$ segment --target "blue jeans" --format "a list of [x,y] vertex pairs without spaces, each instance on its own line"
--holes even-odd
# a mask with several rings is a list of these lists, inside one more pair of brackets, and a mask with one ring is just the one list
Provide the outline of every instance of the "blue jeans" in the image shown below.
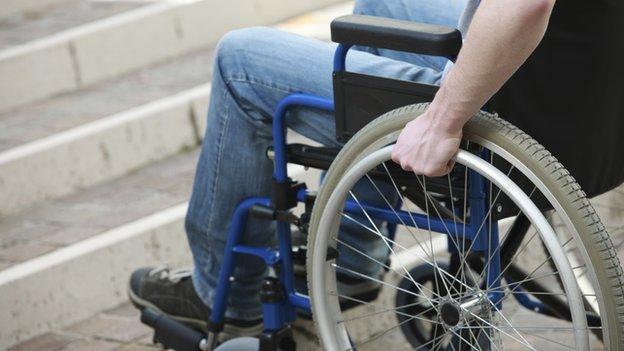
[[[214,70],[206,133],[198,163],[192,195],[186,219],[186,230],[194,261],[193,283],[199,295],[208,306],[212,306],[231,216],[237,204],[248,196],[270,196],[272,180],[272,162],[266,158],[265,151],[272,143],[271,119],[279,100],[292,93],[301,92],[327,98],[332,98],[332,58],[336,45],[291,34],[268,28],[251,28],[231,32],[224,37],[218,46]],[[387,77],[435,84],[439,84],[446,59],[396,52],[387,50],[359,48],[348,53],[347,70]],[[361,0],[356,2],[355,13],[387,17],[451,26],[455,27],[466,0]],[[261,306],[258,295],[260,284],[267,270],[261,260],[248,257],[237,261],[226,314],[228,318],[252,320],[261,317]],[[309,138],[328,146],[340,146],[335,139],[333,114],[301,108],[289,113],[287,120],[288,127]],[[388,251],[381,238],[354,227],[340,230],[341,239],[383,262],[387,258]],[[258,246],[269,246],[275,243],[274,225],[266,221],[250,219],[244,237],[244,244]],[[374,274],[381,267],[348,250],[341,250],[339,261],[342,266],[367,274]]]

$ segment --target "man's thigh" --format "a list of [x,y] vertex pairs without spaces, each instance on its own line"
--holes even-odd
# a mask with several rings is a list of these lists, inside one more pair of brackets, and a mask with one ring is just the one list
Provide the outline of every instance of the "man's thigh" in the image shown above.
[[[422,23],[435,24],[455,28],[457,27],[459,19],[468,0],[357,0],[355,4],[354,13],[358,14],[390,18]],[[447,63],[447,59],[441,57],[437,57],[414,54],[374,48],[366,48],[358,47],[359,50],[367,51],[379,55],[411,63],[417,65],[431,67],[441,71]]]
[[[269,123],[279,101],[289,94],[297,92],[305,93],[332,99],[332,62],[336,45],[268,28],[250,28],[229,33],[221,42],[217,61],[222,78],[241,107],[255,123]],[[386,57],[377,56],[370,53],[353,50],[348,54],[347,69],[356,72],[433,84],[438,84],[441,76],[439,70],[424,65],[420,66]],[[291,128],[304,135],[326,145],[335,144],[333,114],[299,108],[288,116],[288,123]]]

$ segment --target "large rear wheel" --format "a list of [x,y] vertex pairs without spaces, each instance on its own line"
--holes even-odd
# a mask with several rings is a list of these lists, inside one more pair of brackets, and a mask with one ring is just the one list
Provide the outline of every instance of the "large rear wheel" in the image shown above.
[[[391,349],[455,350],[462,349],[575,349],[623,350],[622,323],[623,312],[622,271],[608,234],[578,185],[561,164],[538,143],[520,130],[493,115],[480,113],[467,124],[464,131],[465,142],[454,171],[446,177],[430,179],[400,171],[389,160],[389,148],[405,124],[422,113],[427,105],[412,105],[390,112],[365,127],[345,146],[332,165],[316,200],[310,228],[308,263],[308,276],[313,311],[323,345],[328,350],[373,349],[389,345]],[[336,272],[378,282],[392,296],[413,296],[413,301],[400,306],[392,305],[393,299],[380,299],[346,311],[341,310],[339,301],[349,299],[336,288]],[[350,220],[365,231],[383,238],[383,243],[391,254],[392,266],[341,240],[340,225]],[[362,263],[373,260],[381,269],[393,269],[402,281],[377,281],[379,276],[366,275],[338,259],[327,260],[328,248],[361,256]],[[358,200],[362,196],[353,190],[358,181],[369,181],[369,191],[377,194],[379,203],[386,203],[385,212],[370,207]],[[485,206],[480,216],[474,210],[471,179],[486,179]],[[387,237],[378,219],[382,215],[400,225],[395,238]],[[416,278],[411,270],[417,265],[429,267],[427,284]],[[488,240],[467,240],[459,233],[471,227]],[[421,332],[418,338],[397,336],[410,324],[418,327]],[[439,220],[445,228],[432,228],[430,223],[417,220],[417,216]],[[470,218],[482,218],[478,223]],[[496,268],[500,274],[490,274]]]

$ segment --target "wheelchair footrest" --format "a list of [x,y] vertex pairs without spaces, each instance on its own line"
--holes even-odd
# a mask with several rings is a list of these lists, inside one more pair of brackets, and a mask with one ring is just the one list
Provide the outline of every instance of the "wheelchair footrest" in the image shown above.
[[209,350],[208,342],[205,335],[163,314],[147,308],[141,312],[141,322],[153,328],[154,330],[154,336],[153,341],[162,345],[167,349],[179,350],[200,351]]

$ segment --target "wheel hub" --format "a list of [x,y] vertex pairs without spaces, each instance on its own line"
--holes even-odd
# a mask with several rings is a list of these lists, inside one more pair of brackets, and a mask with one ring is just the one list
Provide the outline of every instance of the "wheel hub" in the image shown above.
[[450,327],[455,327],[460,323],[461,317],[461,312],[460,307],[456,304],[452,302],[444,302],[440,307],[439,314],[441,319],[443,323]]

